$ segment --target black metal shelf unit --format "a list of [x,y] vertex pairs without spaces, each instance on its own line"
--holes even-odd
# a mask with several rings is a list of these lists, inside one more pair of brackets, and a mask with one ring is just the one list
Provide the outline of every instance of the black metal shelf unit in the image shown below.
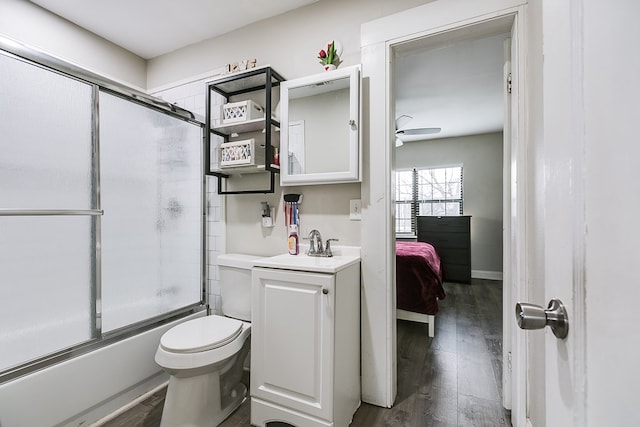
[[[269,66],[264,66],[224,77],[208,83],[206,91],[205,146],[205,174],[218,177],[218,194],[262,194],[275,192],[275,176],[279,171],[279,166],[272,163],[274,156],[271,131],[280,127],[279,121],[272,117],[272,89],[279,86],[284,78]],[[264,165],[252,168],[252,172],[268,172],[270,184],[269,189],[227,191],[223,189],[223,180],[227,179],[235,173],[247,172],[247,168],[231,168],[227,171],[211,170],[211,135],[213,134],[223,138],[225,142],[229,142],[229,136],[233,133],[239,133],[252,131],[264,129]],[[220,94],[229,102],[231,97],[263,90],[265,95],[265,118],[246,122],[224,126],[212,127],[211,121],[212,105],[212,91]]]

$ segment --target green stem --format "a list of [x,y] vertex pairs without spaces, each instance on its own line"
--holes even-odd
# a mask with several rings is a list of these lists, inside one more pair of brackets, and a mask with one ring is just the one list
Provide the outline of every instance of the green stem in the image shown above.
[[334,43],[332,40],[332,42],[328,50],[329,50],[327,56],[327,64],[333,64],[335,48],[334,47]]

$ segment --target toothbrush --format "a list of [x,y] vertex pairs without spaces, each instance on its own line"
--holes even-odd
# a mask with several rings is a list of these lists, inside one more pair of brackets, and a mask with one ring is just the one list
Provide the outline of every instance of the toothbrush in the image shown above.
[[294,201],[292,204],[292,223],[294,226],[297,225],[296,218],[296,204]]

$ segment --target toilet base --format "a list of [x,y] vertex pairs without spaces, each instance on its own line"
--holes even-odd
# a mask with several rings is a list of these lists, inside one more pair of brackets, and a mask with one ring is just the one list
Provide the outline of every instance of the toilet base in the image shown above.
[[241,382],[244,362],[249,353],[250,343],[248,334],[241,338],[244,342],[239,352],[228,358],[206,368],[202,367],[188,371],[177,371],[170,375],[160,427],[216,427],[243,403],[248,394],[246,386]]
[[247,387],[241,383],[237,384],[231,392],[222,402],[226,406],[221,407],[220,384],[218,372],[202,375],[187,378],[178,378],[171,375],[164,406],[160,427],[214,427],[220,424],[236,409],[242,404],[247,397]]

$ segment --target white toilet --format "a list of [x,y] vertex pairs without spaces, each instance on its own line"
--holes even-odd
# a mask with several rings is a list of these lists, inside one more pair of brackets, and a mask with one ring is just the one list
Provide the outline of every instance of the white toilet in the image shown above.
[[240,254],[218,255],[218,264],[220,272],[220,287],[223,316],[213,315],[189,320],[173,327],[162,335],[155,360],[170,376],[160,427],[189,426],[217,426],[241,404],[247,395],[246,386],[240,382],[243,372],[243,365],[250,349],[251,291],[251,269],[255,260],[260,257]]

